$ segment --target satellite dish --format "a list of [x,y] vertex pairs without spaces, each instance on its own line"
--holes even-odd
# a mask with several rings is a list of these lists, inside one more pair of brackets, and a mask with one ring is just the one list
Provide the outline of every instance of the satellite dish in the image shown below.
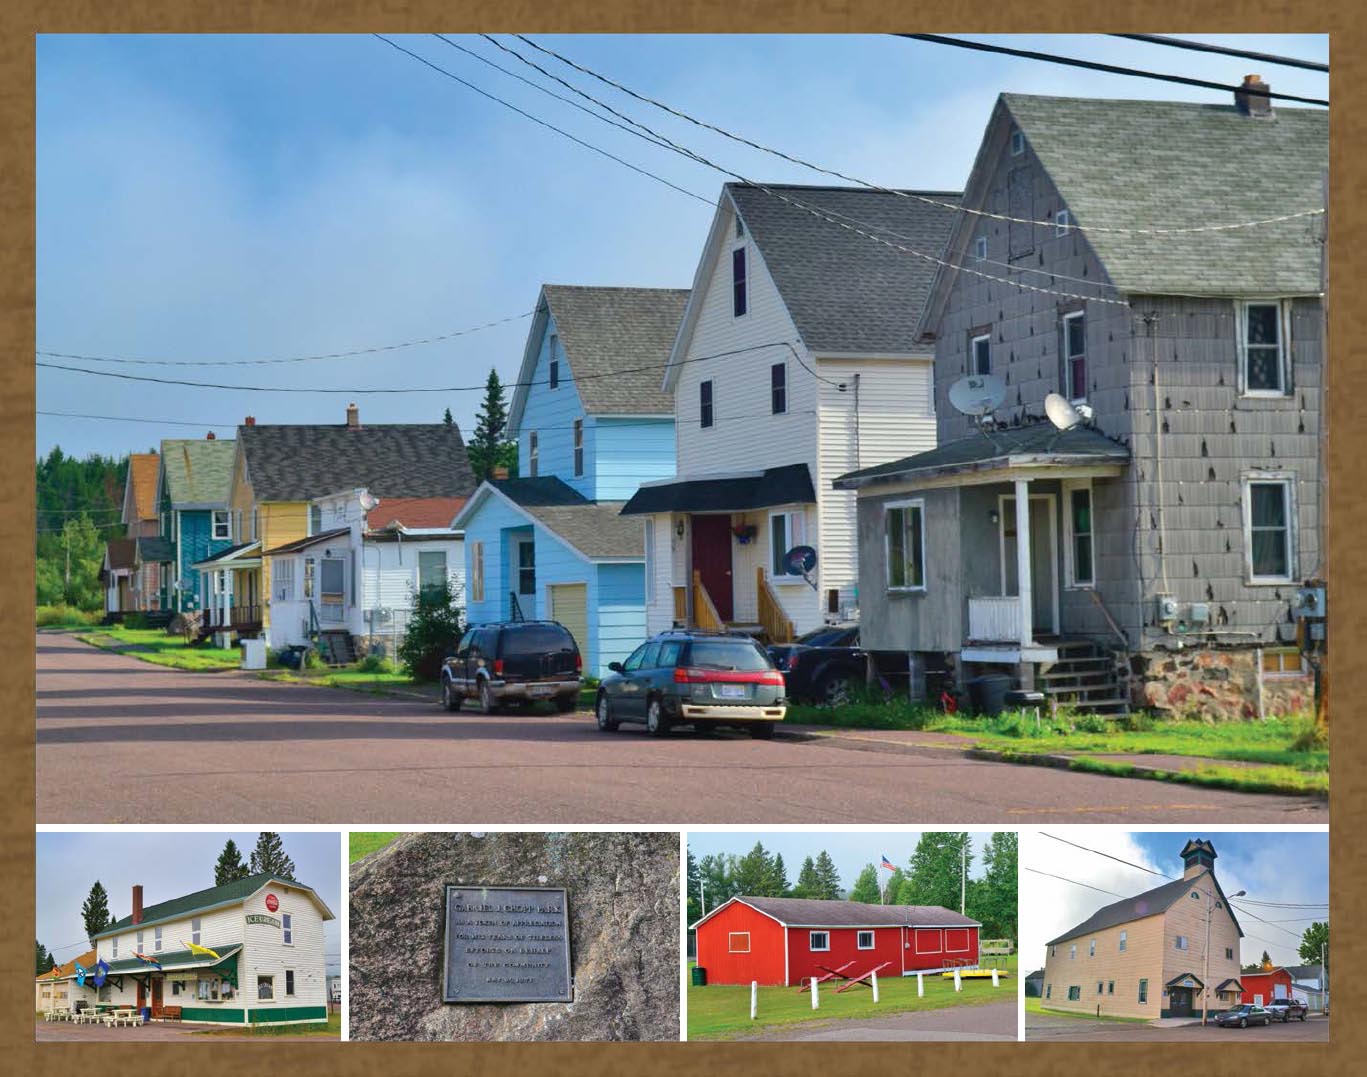
[[363,510],[369,512],[379,505],[379,499],[377,498],[368,491],[363,491],[359,497],[359,502]]
[[1078,410],[1061,395],[1057,393],[1050,393],[1045,397],[1044,406],[1046,415],[1056,428],[1063,432],[1073,429],[1082,423],[1083,417]]
[[949,402],[958,411],[966,415],[981,416],[992,413],[1005,400],[1006,388],[1004,381],[996,375],[969,375],[959,379],[950,386],[948,393]]
[[791,548],[784,556],[783,563],[790,574],[806,576],[814,569],[817,563],[817,555],[815,549],[805,544]]

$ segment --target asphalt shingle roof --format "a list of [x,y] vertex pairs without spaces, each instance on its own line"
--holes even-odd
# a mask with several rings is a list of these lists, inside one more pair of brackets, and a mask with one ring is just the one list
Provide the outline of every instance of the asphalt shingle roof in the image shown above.
[[161,458],[167,493],[174,508],[184,505],[226,505],[229,496],[236,443],[229,439],[168,439],[161,442]]
[[[1046,945],[1052,945],[1150,916],[1161,913],[1193,889],[1198,881],[1207,876],[1211,878],[1221,899],[1228,903],[1210,871],[1203,871],[1189,878],[1180,878],[1135,896],[1101,907],[1089,918],[1068,931],[1049,941]],[[1232,910],[1227,909],[1242,937],[1243,933]]]
[[377,497],[467,497],[476,486],[458,426],[435,424],[388,424],[351,428],[346,425],[240,425],[237,436],[246,457],[248,473],[257,501],[302,501],[352,488],[364,487]]
[[118,539],[111,539],[106,543],[107,551],[107,558],[110,570],[129,569],[134,568],[137,543],[137,539],[122,538]]
[[[880,243],[820,217],[749,184],[729,183],[726,187],[808,349],[818,352],[905,353],[914,351],[917,323],[935,275],[936,263]],[[957,215],[952,211],[901,195],[862,188],[764,184],[770,190],[880,238],[936,258],[941,256]],[[959,192],[916,192],[957,206]]]
[[765,897],[737,896],[739,900],[791,926],[900,926],[909,925],[957,927],[978,925],[978,921],[942,907],[903,905],[875,905],[857,902]]
[[157,453],[135,453],[129,455],[128,477],[127,481],[133,485],[135,510],[140,520],[155,520],[158,515],[155,499],[156,478],[160,461]]
[[589,503],[587,498],[561,479],[553,476],[527,477],[491,480],[490,485],[523,507],[559,505],[573,505]]
[[644,539],[641,521],[621,517],[622,502],[591,502],[558,477],[539,477],[492,481],[491,485],[512,500],[552,531],[589,558],[644,557]]
[[170,541],[159,536],[146,536],[136,538],[137,560],[146,563],[168,563],[175,561],[175,549]]
[[1230,105],[1166,101],[1113,100],[1005,94],[1001,99],[1116,285],[1129,293],[1265,295],[1311,294],[1320,291],[1320,246],[1315,238],[1320,219],[1311,217],[1251,228],[1172,235],[1136,235],[1096,231],[1096,227],[1183,227],[1269,218],[1323,207],[1322,176],[1328,165],[1328,111],[1276,106],[1270,118],[1249,118]]
[[[274,880],[289,882],[296,887],[302,885],[269,873],[258,873],[223,885],[209,888],[173,899],[144,907],[141,925],[186,916],[196,911],[247,898],[267,883]],[[95,937],[102,937],[129,929],[135,925],[130,915],[116,921]]]
[[573,375],[575,385],[586,413],[598,415],[673,415],[673,397],[660,389],[662,374],[690,293],[687,289],[546,285],[542,288]]

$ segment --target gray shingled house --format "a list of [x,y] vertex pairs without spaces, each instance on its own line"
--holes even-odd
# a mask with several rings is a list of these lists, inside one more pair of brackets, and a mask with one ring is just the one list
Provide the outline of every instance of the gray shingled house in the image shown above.
[[[1231,105],[1001,95],[992,112],[949,243],[919,322],[920,338],[934,342],[937,448],[842,476],[833,485],[859,495],[860,604],[865,645],[910,650],[953,669],[961,681],[995,669],[1095,710],[1121,710],[1132,702],[1173,711],[1247,717],[1309,706],[1311,686],[1294,643],[1297,583],[1319,573],[1322,544],[1322,234],[1328,127],[1326,111],[1269,107],[1267,98],[1240,92]],[[1000,378],[1005,398],[983,424],[951,407],[949,388],[970,374]],[[1044,417],[1050,393],[1060,394],[1093,418],[1063,433]]]

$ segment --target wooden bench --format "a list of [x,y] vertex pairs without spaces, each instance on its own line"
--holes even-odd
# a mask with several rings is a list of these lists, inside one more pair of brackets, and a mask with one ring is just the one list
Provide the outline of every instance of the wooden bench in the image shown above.
[[161,1015],[161,1019],[165,1021],[176,1021],[178,1022],[182,1020],[182,1007],[178,1005],[167,1005],[162,1008]]

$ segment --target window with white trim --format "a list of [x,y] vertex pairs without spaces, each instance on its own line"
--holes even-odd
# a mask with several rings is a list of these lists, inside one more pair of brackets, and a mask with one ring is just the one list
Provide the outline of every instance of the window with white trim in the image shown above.
[[158,952],[162,950],[162,926],[155,926],[153,932],[153,948],[154,952]]
[[282,913],[281,917],[282,929],[282,945],[293,945],[292,913]]
[[284,970],[285,980],[285,985],[284,990],[287,997],[295,996],[295,972],[291,969]]
[[1291,528],[1294,517],[1293,481],[1289,478],[1246,478],[1244,482],[1244,525],[1249,583],[1291,583],[1295,571]]
[[316,559],[312,557],[305,557],[303,567],[303,598],[312,599],[315,595],[316,568],[317,569]]
[[893,591],[912,591],[925,590],[924,515],[924,501],[892,502],[885,506],[885,540],[887,559],[888,590]]
[[582,477],[584,473],[584,433],[583,418],[578,418],[573,421],[573,473],[575,477]]
[[1300,677],[1306,675],[1307,671],[1303,654],[1297,647],[1287,647],[1285,648],[1267,648],[1263,650],[1262,665],[1264,676],[1269,678],[1288,677]]
[[528,471],[529,477],[537,477],[539,468],[539,439],[537,431],[529,431],[529,469]]
[[875,948],[875,932],[870,930],[857,932],[856,944],[858,950],[871,950]]
[[471,601],[480,602],[484,601],[484,545],[482,541],[475,541],[470,544],[471,565],[470,578],[470,595]]
[[1175,949],[1184,951],[1189,949],[1189,937],[1182,935],[1176,935],[1174,942]]
[[714,423],[714,383],[712,379],[707,379],[699,382],[699,422],[700,428],[711,428]]
[[786,377],[787,367],[786,362],[779,362],[771,365],[771,414],[784,414],[787,410],[787,381]]
[[1286,332],[1287,314],[1283,304],[1277,301],[1241,303],[1239,313],[1239,338],[1241,357],[1240,379],[1245,396],[1285,396],[1288,391]]
[[1118,948],[1119,952],[1125,952],[1127,949],[1127,930],[1121,930],[1119,937],[1119,941]]
[[1148,980],[1145,978],[1140,978],[1138,988],[1138,1002],[1146,1005],[1148,997]]
[[1077,948],[1076,944],[1071,944],[1069,952],[1069,959],[1073,961],[1076,957],[1077,952]]
[[812,951],[829,951],[830,947],[830,942],[829,933],[825,931],[811,931],[809,934],[809,949]]
[[1062,236],[1067,234],[1073,227],[1073,221],[1070,210],[1063,208],[1058,211],[1055,217],[1055,232],[1056,236]]
[[1068,1000],[1073,1001],[1080,1000],[1080,985],[1074,985],[1068,987]]
[[119,944],[118,936],[111,937],[111,959],[117,959],[118,957]]
[[1094,565],[1094,544],[1092,494],[1090,482],[1083,481],[1075,483],[1065,483],[1066,512],[1065,517],[1067,540],[1067,570],[1068,586],[1076,588],[1091,587],[1095,584]]
[[750,943],[750,932],[730,932],[728,935],[728,953],[749,953],[751,948]]
[[1066,394],[1073,403],[1085,402],[1087,394],[1086,326],[1084,311],[1074,311],[1063,316],[1064,371]]
[[969,368],[969,374],[983,376],[991,374],[991,339],[990,334],[978,334],[971,338],[970,346],[971,350]]
[[1096,952],[1096,939],[1091,939],[1089,943],[1089,957],[1094,957]]
[[1045,993],[1044,997],[1047,999],[1051,999],[1052,986],[1051,982],[1045,985]]
[[257,980],[257,1001],[273,1001],[275,997],[274,992],[274,979],[273,975],[258,975]]
[[275,560],[273,565],[272,580],[272,593],[275,601],[291,601],[295,595],[295,573],[296,559],[292,557],[284,557]]
[[747,277],[747,260],[746,247],[742,245],[732,250],[733,316],[737,318],[746,315],[748,308]]
[[322,508],[320,504],[311,504],[309,511],[309,536],[320,534],[323,529],[322,522]]
[[776,512],[769,515],[769,527],[771,554],[770,572],[773,579],[790,578],[800,578],[800,575],[791,573],[786,563],[786,552],[803,543],[804,533],[804,521],[803,514],[799,512]]
[[418,552],[418,572],[419,592],[423,594],[436,593],[444,586],[448,584],[447,555],[445,550],[429,550]]
[[212,510],[212,539],[217,540],[231,540],[231,511],[226,510]]
[[145,953],[144,933],[141,929],[136,934],[136,942],[135,953]]
[[976,237],[974,241],[973,252],[974,259],[978,261],[985,261],[988,256],[988,239],[985,235]]
[[202,945],[202,920],[199,918],[192,918],[191,923],[191,941],[196,945]]

